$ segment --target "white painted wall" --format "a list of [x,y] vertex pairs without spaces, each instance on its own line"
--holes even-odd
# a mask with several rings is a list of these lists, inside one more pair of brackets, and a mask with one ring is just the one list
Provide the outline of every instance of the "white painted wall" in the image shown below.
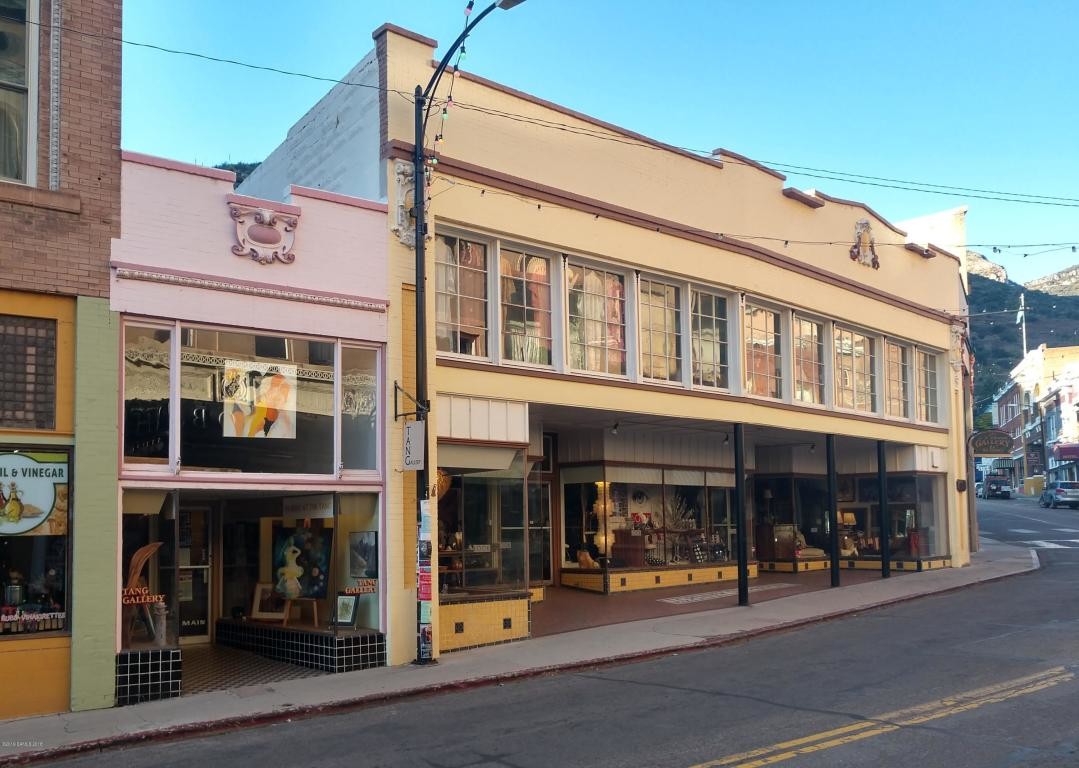
[[287,193],[289,183],[381,201],[386,201],[385,179],[380,160],[380,124],[377,58],[373,50],[341,80],[355,85],[337,84],[290,129],[285,139],[238,188],[239,193],[281,201]]

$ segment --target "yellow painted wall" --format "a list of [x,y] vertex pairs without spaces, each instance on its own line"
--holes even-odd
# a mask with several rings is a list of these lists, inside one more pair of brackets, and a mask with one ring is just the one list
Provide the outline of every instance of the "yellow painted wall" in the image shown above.
[[[529,637],[529,603],[527,598],[469,603],[452,603],[439,605],[439,646],[442,651],[499,643]],[[463,624],[463,631],[459,634],[455,630],[457,622]],[[507,629],[504,625],[504,619],[510,619],[511,627]]]
[[0,720],[12,718],[63,712],[69,710],[70,692],[70,663],[71,641],[69,637],[51,637],[28,639],[5,639],[0,642],[0,668],[3,672],[3,692],[0,696]]

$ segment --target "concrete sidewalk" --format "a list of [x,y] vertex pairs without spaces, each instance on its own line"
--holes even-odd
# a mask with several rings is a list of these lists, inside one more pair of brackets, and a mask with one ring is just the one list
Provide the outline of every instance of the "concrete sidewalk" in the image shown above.
[[0,765],[11,765],[154,738],[202,732],[302,716],[414,696],[607,663],[632,660],[718,645],[1031,571],[1039,566],[1033,550],[997,544],[984,540],[970,567],[904,574],[888,579],[790,596],[745,607],[726,608],[581,630],[503,645],[445,654],[436,665],[383,668],[195,695],[132,706],[0,722]]

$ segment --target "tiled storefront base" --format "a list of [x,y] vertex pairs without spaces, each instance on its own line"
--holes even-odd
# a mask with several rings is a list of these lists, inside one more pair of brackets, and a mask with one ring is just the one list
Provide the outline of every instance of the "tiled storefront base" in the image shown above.
[[216,642],[221,645],[247,650],[272,659],[328,672],[347,672],[386,665],[386,644],[384,634],[376,632],[351,632],[334,636],[333,632],[290,627],[282,627],[258,622],[221,619],[216,622]]
[[528,591],[501,594],[458,596],[439,604],[439,650],[444,652],[497,644],[527,638],[530,634],[530,604]]
[[120,706],[174,697],[181,695],[182,669],[181,650],[176,648],[130,651],[125,651],[118,654],[116,660],[116,704]]

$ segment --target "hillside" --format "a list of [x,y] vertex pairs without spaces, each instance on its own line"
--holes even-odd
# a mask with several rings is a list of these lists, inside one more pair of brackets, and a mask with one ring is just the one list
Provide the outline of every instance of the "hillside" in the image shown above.
[[969,277],[970,293],[968,298],[971,314],[971,330],[976,362],[975,385],[975,413],[981,412],[1007,379],[1009,372],[1022,358],[1022,343],[1021,328],[1016,323],[1015,309],[1019,306],[1020,294],[1026,294],[1028,348],[1034,348],[1042,343],[1052,346],[1066,346],[1079,344],[1079,296],[1056,295],[1040,290],[1032,290],[1014,282],[1002,282],[972,273]]
[[1044,277],[1038,278],[1024,284],[1028,290],[1037,290],[1057,296],[1079,296],[1079,264]]

